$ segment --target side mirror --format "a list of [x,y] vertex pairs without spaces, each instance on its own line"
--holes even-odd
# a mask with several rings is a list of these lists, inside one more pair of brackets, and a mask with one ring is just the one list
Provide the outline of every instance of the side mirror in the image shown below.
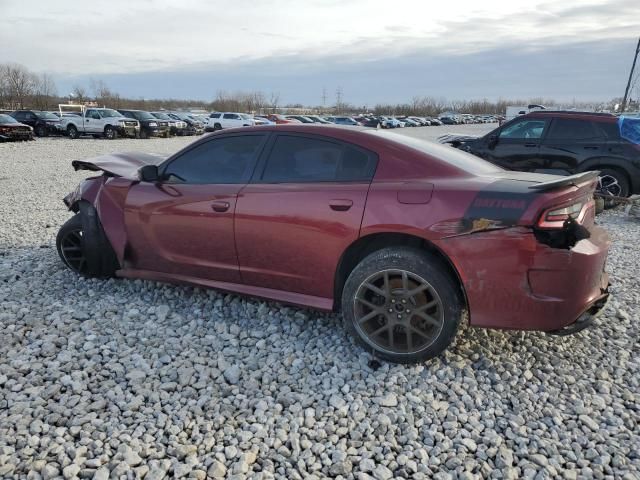
[[138,176],[141,181],[148,182],[157,182],[160,178],[158,169],[157,165],[143,165],[138,171]]
[[488,138],[488,143],[487,141],[488,148],[493,149],[497,145],[499,136],[497,135],[493,134],[495,135],[490,135]]

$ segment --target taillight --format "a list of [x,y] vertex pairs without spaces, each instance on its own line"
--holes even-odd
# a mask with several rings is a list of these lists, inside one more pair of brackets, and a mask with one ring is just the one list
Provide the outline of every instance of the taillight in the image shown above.
[[550,229],[560,229],[564,228],[566,222],[570,219],[572,219],[578,223],[581,223],[589,210],[595,208],[595,203],[592,197],[589,199],[566,205],[552,207],[544,211],[540,217],[537,224],[539,228]]

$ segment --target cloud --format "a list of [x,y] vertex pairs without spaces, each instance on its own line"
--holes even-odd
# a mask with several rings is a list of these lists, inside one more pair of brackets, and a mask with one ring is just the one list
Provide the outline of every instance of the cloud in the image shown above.
[[[615,93],[628,68],[640,13],[638,0],[531,0],[524,6],[522,2],[451,0],[445,2],[403,1],[390,8],[387,0],[314,0],[310,1],[274,0],[265,3],[246,0],[150,0],[144,1],[110,0],[108,9],[87,0],[68,0],[65,4],[41,0],[31,0],[29,10],[18,3],[0,0],[0,59],[19,62],[36,71],[54,72],[64,88],[74,81],[85,81],[92,76],[109,80],[122,94],[211,98],[216,89],[278,90],[291,101],[312,101],[321,95],[308,93],[326,85],[333,89],[340,85],[353,91],[353,99],[404,97],[431,91],[448,96],[521,95],[533,90],[571,98],[573,92],[578,97],[607,98]],[[476,81],[475,89],[467,88],[468,78]],[[28,30],[28,41],[16,42]],[[373,83],[381,87],[376,91],[368,85]],[[383,86],[393,90],[379,92]]]

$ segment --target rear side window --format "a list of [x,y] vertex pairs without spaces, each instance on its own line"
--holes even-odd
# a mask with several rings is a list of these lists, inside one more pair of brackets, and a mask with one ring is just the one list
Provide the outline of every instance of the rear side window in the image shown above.
[[265,182],[280,183],[370,181],[375,171],[377,160],[374,155],[357,148],[315,138],[280,135],[276,140],[268,159],[261,180]]
[[542,137],[546,124],[546,120],[522,119],[524,120],[517,121],[509,125],[502,129],[499,135],[500,139],[538,139]]
[[213,139],[187,151],[173,160],[164,171],[164,175],[176,182],[194,184],[235,184],[247,182],[253,170],[257,155],[266,135],[240,135],[236,136]]
[[594,128],[598,131],[599,135],[605,137],[610,140],[620,140],[620,131],[619,126],[617,122],[594,122]]
[[584,140],[598,138],[603,136],[595,129],[592,121],[573,119],[556,118],[552,122],[545,141],[570,140]]
[[226,113],[228,114],[224,114],[223,118],[226,119],[239,119],[239,116],[236,114]]

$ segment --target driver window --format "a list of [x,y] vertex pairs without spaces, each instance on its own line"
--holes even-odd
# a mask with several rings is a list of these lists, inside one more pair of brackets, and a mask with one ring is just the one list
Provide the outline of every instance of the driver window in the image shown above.
[[532,119],[525,119],[514,123],[502,129],[498,138],[505,139],[538,139],[542,137],[546,124],[546,120]]
[[230,137],[214,139],[199,145],[189,150],[172,161],[164,171],[164,176],[170,182],[194,184],[235,184],[248,182],[254,167],[259,152],[266,135],[239,135]]

